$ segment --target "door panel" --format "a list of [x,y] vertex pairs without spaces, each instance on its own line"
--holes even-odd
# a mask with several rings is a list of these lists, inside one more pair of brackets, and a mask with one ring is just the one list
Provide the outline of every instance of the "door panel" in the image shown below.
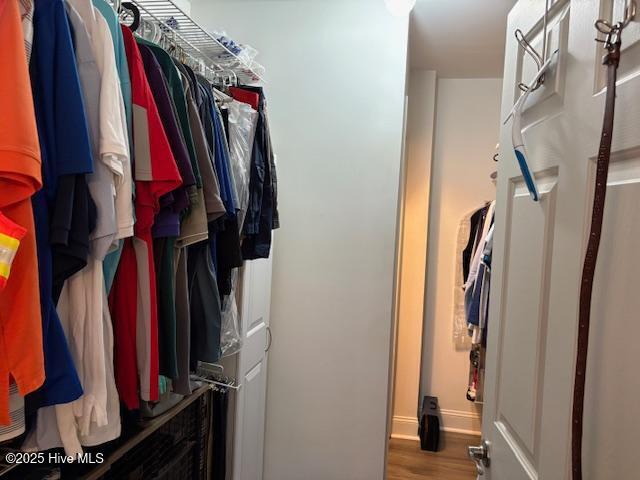
[[[548,272],[552,249],[556,191],[555,182],[549,181],[540,188],[541,198],[540,206],[532,202],[525,186],[514,188],[506,228],[509,232],[508,252],[503,253],[506,260],[506,273],[503,284],[504,307],[502,314],[504,328],[499,343],[500,356],[497,419],[504,426],[502,430],[510,435],[512,443],[517,446],[521,454],[533,460],[537,452],[535,445],[538,429],[536,422],[536,413],[540,405],[547,326]],[[509,282],[509,275],[516,277],[517,281]],[[518,319],[512,322],[508,319]]]
[[630,478],[631,472],[637,472],[637,440],[640,429],[640,420],[636,410],[640,393],[637,364],[638,352],[637,342],[629,340],[640,338],[640,323],[637,316],[640,311],[640,295],[631,293],[630,285],[635,290],[639,284],[637,274],[640,267],[640,256],[638,252],[638,241],[640,233],[640,211],[638,207],[640,196],[640,164],[638,159],[616,162],[609,180],[601,249],[595,285],[592,315],[599,320],[592,323],[588,363],[588,372],[585,396],[585,417],[589,419],[585,424],[584,457],[586,461],[585,468],[592,478]]
[[271,259],[245,262],[242,275],[242,297],[241,320],[243,343],[238,359],[238,375],[242,380],[242,387],[237,393],[236,420],[236,435],[234,451],[234,463],[233,476],[234,480],[261,480],[263,476],[263,460],[267,375],[267,349],[271,291]]
[[[555,0],[548,20],[550,51],[560,49],[544,85],[530,96],[523,117],[523,133],[532,170],[544,195],[538,204],[527,197],[511,146],[511,123],[502,127],[498,180],[483,423],[483,435],[490,443],[491,465],[485,476],[494,480],[541,479],[568,479],[570,470],[571,412],[575,361],[580,283],[584,253],[590,223],[596,160],[604,110],[605,90],[602,45],[595,42],[594,20],[603,17],[614,22],[621,18],[625,0]],[[634,22],[622,34],[623,50],[618,88],[612,158],[601,248],[595,282],[585,408],[584,479],[635,479],[635,449],[640,419],[633,409],[640,397],[640,377],[634,368],[638,350],[640,298],[638,239],[640,235],[640,35],[640,24]],[[520,27],[536,47],[540,49],[545,1],[520,0],[509,15],[505,59],[502,114],[506,118],[520,92],[516,85],[535,73],[521,54],[512,32]]]
[[244,443],[242,451],[242,473],[240,478],[244,480],[262,479],[263,452],[264,448],[263,444],[265,419],[264,414],[266,378],[264,366],[262,360],[244,376],[243,381],[245,400],[243,435]]

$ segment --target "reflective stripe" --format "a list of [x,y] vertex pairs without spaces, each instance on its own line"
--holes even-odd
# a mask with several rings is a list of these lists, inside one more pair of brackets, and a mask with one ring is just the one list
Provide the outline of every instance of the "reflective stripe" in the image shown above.
[[10,273],[11,265],[16,255],[20,242],[19,240],[2,233],[0,233],[0,277],[8,278]]
[[0,233],[0,248],[6,248],[4,249],[14,250],[14,251],[18,249],[20,242],[18,239],[14,238],[2,233]]
[[10,269],[10,264],[0,262],[0,277],[8,278],[9,277]]

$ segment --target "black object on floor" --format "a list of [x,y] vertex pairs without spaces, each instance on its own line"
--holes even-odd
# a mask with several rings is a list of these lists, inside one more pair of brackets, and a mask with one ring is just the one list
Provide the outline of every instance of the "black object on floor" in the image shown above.
[[437,452],[439,448],[440,438],[440,423],[438,411],[438,401],[437,397],[428,396],[424,396],[419,425],[419,432],[421,447],[422,450]]
[[229,393],[227,389],[214,389],[212,396],[212,431],[213,435],[212,444],[213,459],[211,480],[225,480],[226,476],[226,443],[227,417],[229,397]]

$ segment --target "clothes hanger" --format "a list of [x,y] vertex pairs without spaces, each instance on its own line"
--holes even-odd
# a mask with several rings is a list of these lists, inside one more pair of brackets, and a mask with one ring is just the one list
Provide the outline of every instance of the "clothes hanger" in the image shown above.
[[214,72],[213,79],[212,83],[215,88],[216,89],[221,92],[225,92],[226,90],[224,70],[223,68],[216,64],[213,65],[216,69]]
[[230,83],[229,86],[237,86],[238,84],[238,79],[237,75],[233,69],[229,69],[228,72],[230,73],[230,77],[229,79]]
[[193,377],[195,379],[209,384],[225,388],[230,388],[234,390],[238,390],[243,386],[237,383],[236,379],[228,376],[224,375],[224,369],[221,365],[201,362],[198,362],[196,373]]
[[527,160],[527,154],[522,133],[522,110],[529,96],[535,89],[533,88],[548,69],[559,50],[555,50],[542,66],[527,86],[516,102],[513,108],[503,124],[506,124],[510,118],[513,118],[512,129],[512,141],[515,154],[526,185],[532,199],[536,202],[539,200],[539,192],[534,177],[529,168]]
[[121,6],[130,12],[133,17],[133,21],[129,28],[133,33],[137,30],[141,23],[141,17],[139,8],[135,4],[131,2],[121,2]]
[[158,24],[154,22],[149,22],[149,24],[151,28],[151,41],[154,43],[158,43],[162,40],[163,34]]
[[[499,150],[500,144],[498,143],[495,148],[496,148],[496,152],[493,156],[492,158],[494,162],[498,162],[499,160],[498,155],[499,157]],[[494,170],[490,175],[490,177],[491,181],[495,184],[497,180],[497,170]]]
[[139,28],[137,34],[138,34],[143,38],[149,39],[153,37],[153,34],[155,26],[152,22],[149,22],[143,19],[141,22],[141,28]]
[[214,87],[212,91],[216,100],[220,103],[224,104],[233,102],[234,100],[233,98],[225,93]]

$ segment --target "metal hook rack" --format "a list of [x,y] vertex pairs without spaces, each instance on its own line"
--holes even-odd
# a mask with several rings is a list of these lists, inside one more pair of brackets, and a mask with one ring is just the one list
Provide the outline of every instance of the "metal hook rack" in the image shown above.
[[224,375],[224,367],[218,364],[214,364],[202,362],[198,362],[197,373],[191,377],[195,380],[203,382],[208,384],[225,388],[229,388],[238,391],[242,386],[242,384],[238,384],[235,378]]
[[629,1],[625,1],[624,16],[623,20],[615,23],[612,23],[604,19],[598,19],[595,23],[595,28],[601,33],[605,35],[605,39],[595,38],[596,41],[604,44],[606,49],[610,50],[614,44],[620,40],[620,33],[630,22],[634,20],[637,12],[637,5],[636,0],[631,0]]
[[[550,0],[545,0],[545,9],[543,18],[542,45],[542,54],[538,53],[536,50],[526,38],[521,29],[515,29],[515,35],[516,39],[521,48],[530,56],[535,63],[538,71],[540,70],[547,59],[547,41],[549,6]],[[534,91],[541,87],[544,82],[544,75],[541,75],[535,85],[531,87],[531,91]],[[528,91],[529,87],[525,83],[521,82],[517,85],[519,89],[524,92]]]
[[120,2],[118,13],[119,18],[121,22],[126,23],[133,17],[132,29],[136,25],[135,31],[137,35],[150,41],[157,44],[180,62],[187,64],[210,81],[214,80],[216,76],[216,71],[204,63],[201,59],[186,51],[176,40],[176,36],[174,32],[163,28],[155,22],[141,16],[137,5],[131,2]]
[[[181,50],[194,59],[202,61],[211,72],[227,70],[232,70],[238,82],[246,84],[256,83],[263,80],[259,72],[265,69],[255,61],[249,64],[242,58],[235,54],[198,24],[171,0],[129,0],[139,8],[141,19],[157,25],[163,33],[170,34],[175,45],[179,46]],[[115,10],[120,13],[121,0],[110,0]]]

